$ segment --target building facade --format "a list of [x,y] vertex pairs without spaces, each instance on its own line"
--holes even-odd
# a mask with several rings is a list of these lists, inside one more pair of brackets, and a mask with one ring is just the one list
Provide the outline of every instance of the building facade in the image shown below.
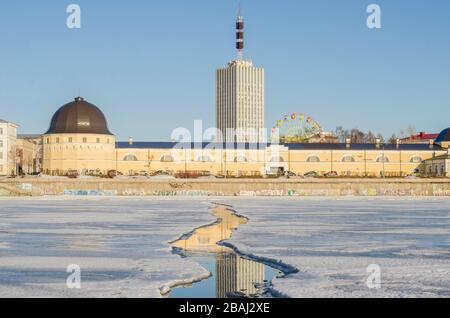
[[18,174],[37,174],[41,172],[42,168],[42,159],[43,155],[42,144],[42,135],[17,135],[17,148]]
[[254,67],[250,61],[237,60],[229,63],[227,68],[217,70],[216,75],[216,125],[222,134],[218,140],[237,142],[263,142],[264,134],[264,69]]
[[450,134],[446,129],[433,144],[380,144],[305,143],[287,144],[248,143],[187,143],[165,142],[116,142],[115,136],[109,131],[106,119],[100,109],[80,98],[61,107],[52,118],[49,130],[43,136],[43,173],[54,175],[67,175],[71,170],[83,174],[93,173],[106,174],[114,169],[124,175],[150,175],[163,172],[177,176],[182,176],[210,174],[218,176],[239,177],[255,177],[289,171],[301,175],[312,171],[321,176],[334,171],[338,176],[359,177],[399,177],[425,171],[425,164],[428,160],[447,154],[450,143]]
[[0,176],[13,175],[17,174],[16,160],[17,136],[17,131],[18,125],[4,120],[0,119]]
[[424,175],[430,177],[445,177],[450,178],[450,127],[441,132],[434,142],[447,149],[447,152],[443,154],[435,154],[430,158],[424,161]]

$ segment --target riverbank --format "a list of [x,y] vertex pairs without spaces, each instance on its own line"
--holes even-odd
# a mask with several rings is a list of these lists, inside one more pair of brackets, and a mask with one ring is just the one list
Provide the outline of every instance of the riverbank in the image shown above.
[[56,178],[20,178],[0,180],[0,196],[138,196],[200,197],[213,196],[242,196],[246,197],[261,196],[281,197],[286,196],[328,196],[332,197],[349,196],[450,196],[450,179],[331,179],[186,179],[148,179],[144,178],[128,179],[104,179],[94,178],[78,179]]

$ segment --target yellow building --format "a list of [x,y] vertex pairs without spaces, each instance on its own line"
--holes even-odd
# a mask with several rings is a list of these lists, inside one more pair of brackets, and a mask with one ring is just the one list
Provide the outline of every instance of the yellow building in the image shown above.
[[43,136],[43,169],[45,173],[56,175],[64,175],[71,170],[75,170],[82,174],[92,171],[105,173],[116,168],[115,161],[116,157],[115,144],[116,141],[114,135],[109,131],[105,117],[99,108],[87,102],[82,97],[77,97],[74,101],[62,106],[54,115],[51,121],[49,130]]
[[424,175],[431,177],[450,177],[450,128],[446,129],[440,133],[435,142],[445,148],[447,148],[447,153],[439,155],[434,155],[430,158],[424,161]]
[[125,175],[149,175],[161,171],[180,176],[207,174],[222,176],[259,176],[281,172],[290,171],[296,174],[303,174],[313,171],[321,175],[334,171],[341,176],[366,176],[370,177],[391,176],[405,176],[418,171],[424,172],[426,160],[446,154],[450,139],[445,135],[437,143],[423,144],[326,144],[322,143],[288,144],[250,144],[236,143],[230,144],[214,143],[136,142],[116,142],[115,136],[109,131],[106,119],[100,109],[79,97],[72,102],[61,107],[52,118],[49,130],[43,136],[43,169],[46,174],[65,175],[68,171],[75,170],[82,174],[90,173],[107,174],[110,170],[115,170]]

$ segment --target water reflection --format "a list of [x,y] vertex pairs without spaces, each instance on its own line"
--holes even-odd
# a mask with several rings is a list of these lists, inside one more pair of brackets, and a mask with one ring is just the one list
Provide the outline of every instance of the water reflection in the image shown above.
[[260,294],[262,286],[279,274],[277,270],[258,262],[243,258],[232,250],[217,244],[219,242],[231,238],[233,231],[243,224],[247,224],[247,219],[243,217],[238,216],[223,206],[219,206],[213,209],[213,214],[219,219],[216,223],[203,227],[197,229],[189,236],[176,241],[171,244],[174,248],[181,249],[185,255],[193,259],[213,274],[210,278],[194,284],[188,287],[185,286],[171,290],[170,297],[175,298],[207,298],[250,297],[254,297]]
[[234,213],[223,206],[219,206],[213,209],[213,213],[218,219],[218,221],[210,225],[196,229],[189,237],[175,241],[176,242],[171,243],[172,247],[180,248],[186,251],[218,252],[223,252],[228,250],[228,249],[217,244],[219,242],[231,238],[233,231],[243,224],[247,224],[247,219],[243,217],[235,215]]
[[248,297],[257,293],[258,291],[257,286],[263,284],[265,277],[264,264],[245,259],[233,253],[220,253],[216,255],[216,297],[221,298],[226,298],[231,295],[238,293],[240,293]]

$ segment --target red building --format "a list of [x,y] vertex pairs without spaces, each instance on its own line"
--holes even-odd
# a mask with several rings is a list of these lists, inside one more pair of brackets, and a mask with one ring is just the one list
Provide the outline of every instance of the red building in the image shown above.
[[434,140],[440,135],[437,133],[430,133],[420,132],[420,133],[404,138],[400,139],[401,143],[414,144],[429,144],[432,140],[434,143]]

